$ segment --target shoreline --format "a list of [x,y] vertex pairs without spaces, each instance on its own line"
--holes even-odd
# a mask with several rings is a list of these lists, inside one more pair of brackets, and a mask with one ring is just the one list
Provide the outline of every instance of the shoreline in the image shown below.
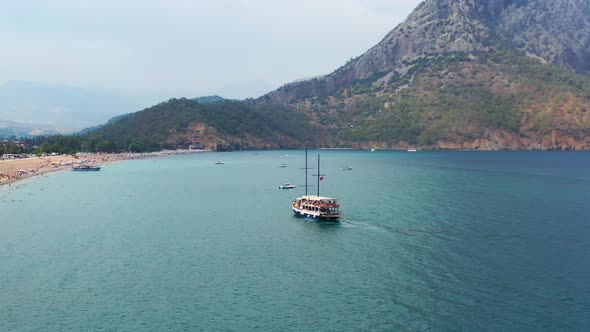
[[207,152],[211,152],[208,150],[165,150],[161,151],[146,153],[128,153],[110,154],[88,153],[80,153],[75,156],[69,155],[62,155],[4,160],[0,161],[0,189],[4,187],[9,187],[14,183],[27,179],[60,171],[69,170],[75,165],[84,163],[98,165],[103,165],[118,161],[146,159],[166,156]]

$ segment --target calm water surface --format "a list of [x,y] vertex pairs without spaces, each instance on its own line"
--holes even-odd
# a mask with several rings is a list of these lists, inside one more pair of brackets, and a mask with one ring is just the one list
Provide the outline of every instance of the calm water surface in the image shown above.
[[[336,225],[292,217],[290,200],[304,191],[276,189],[282,183],[304,184],[304,151],[276,151],[266,152],[206,153],[108,164],[98,173],[61,172],[0,189],[0,331],[180,331],[460,331],[590,331],[590,153],[484,152],[398,152],[322,151],[322,194],[340,198],[345,217]],[[310,151],[310,164],[315,163],[316,151]],[[339,170],[349,164],[353,171]],[[221,159],[226,165],[213,165]]]

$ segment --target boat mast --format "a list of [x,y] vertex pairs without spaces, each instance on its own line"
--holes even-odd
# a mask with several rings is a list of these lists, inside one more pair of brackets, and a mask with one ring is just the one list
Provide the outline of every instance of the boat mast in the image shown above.
[[319,198],[320,194],[320,154],[318,154],[318,158],[317,179],[317,195]]
[[308,165],[308,150],[306,147],[305,152],[305,167],[302,169],[305,169],[305,196],[309,195],[308,194],[308,186],[309,188],[308,179],[308,170],[314,168],[309,168]]
[[308,167],[307,160],[308,152],[306,147],[305,152],[305,194],[307,197],[308,193]]

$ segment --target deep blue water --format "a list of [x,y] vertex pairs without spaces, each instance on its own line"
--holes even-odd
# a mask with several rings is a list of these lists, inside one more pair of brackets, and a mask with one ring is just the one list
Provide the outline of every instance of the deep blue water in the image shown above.
[[[208,153],[114,163],[95,173],[61,172],[0,189],[0,331],[180,331],[529,331],[590,331],[590,153],[526,152],[453,152],[319,151],[322,156],[322,195],[339,197],[345,215],[337,225],[292,217],[290,201],[304,190],[277,190],[281,183],[303,184],[304,151],[272,151],[266,152]],[[318,151],[310,151],[310,166],[314,164]],[[353,171],[339,170],[349,164]],[[288,168],[276,167],[284,161]],[[213,165],[221,159],[226,165]]]

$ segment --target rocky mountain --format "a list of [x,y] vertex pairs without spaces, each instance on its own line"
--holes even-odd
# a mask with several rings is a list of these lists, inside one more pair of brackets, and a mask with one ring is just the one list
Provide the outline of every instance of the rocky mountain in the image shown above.
[[364,54],[352,60],[329,75],[305,81],[288,84],[258,99],[254,103],[288,105],[303,114],[307,114],[330,133],[336,145],[364,147],[375,145],[390,147],[417,145],[433,148],[504,149],[543,149],[590,148],[590,142],[586,135],[589,128],[590,92],[590,1],[584,0],[426,0],[402,23],[385,36],[383,40]]
[[499,44],[516,49],[545,63],[550,63],[572,69],[579,73],[590,73],[590,2],[586,0],[428,0],[421,3],[406,20],[385,36],[383,40],[364,54],[346,64],[331,74],[323,77],[287,85],[262,97],[276,101],[285,101],[331,93],[344,84],[369,78],[377,73],[388,72],[395,70],[403,74],[412,67],[407,64],[419,59],[430,58],[441,54],[457,52],[487,52],[496,49]]

